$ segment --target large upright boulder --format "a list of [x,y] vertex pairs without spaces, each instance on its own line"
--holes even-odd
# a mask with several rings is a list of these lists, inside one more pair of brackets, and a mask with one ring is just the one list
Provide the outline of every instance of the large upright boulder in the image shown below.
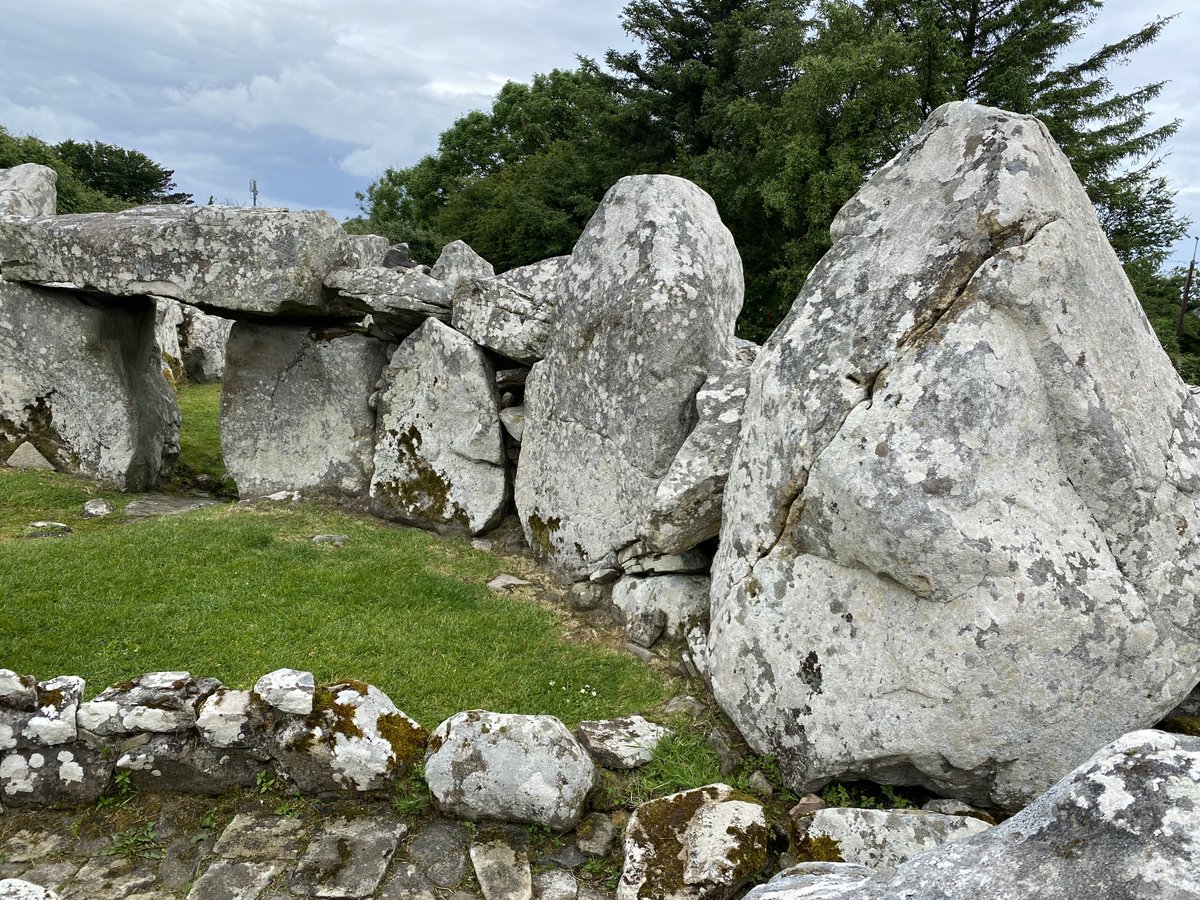
[[637,176],[622,179],[609,191],[578,242],[558,284],[558,315],[542,361],[533,368],[526,387],[526,421],[515,495],[525,533],[535,554],[571,577],[613,565],[618,551],[636,541],[648,518],[658,484],[696,421],[694,397],[707,376],[733,357],[733,326],[744,296],[740,256],[710,197],[690,182],[670,176]]
[[1200,740],[1148,730],[1127,734],[1106,746],[1015,816],[970,838],[947,843],[864,880],[784,874],[748,894],[747,900],[992,900],[1042,897],[1069,900],[1147,900],[1200,897],[1200,816],[1195,805],[1200,775]]
[[384,377],[385,388],[379,400],[374,470],[370,488],[371,509],[378,516],[444,532],[479,534],[497,523],[506,509],[508,486],[505,451],[498,411],[494,369],[482,350],[467,338],[432,317],[396,349]]
[[833,245],[753,367],[743,426],[725,497],[720,549],[714,564],[707,666],[715,696],[755,749],[777,755],[790,786],[806,791],[836,777],[926,784],[945,794],[1010,809],[1023,805],[1116,735],[1159,720],[1198,680],[1200,567],[1200,402],[1179,379],[1155,337],[1069,163],[1038,120],[960,102],[938,108],[906,149],[878,171],[836,217]]
[[352,498],[364,495],[370,482],[375,418],[368,402],[385,363],[385,343],[359,333],[292,325],[264,325],[237,321],[230,334],[221,401],[221,438],[224,461],[242,496],[254,497],[289,489]]
[[6,169],[0,169],[0,216],[55,216],[57,209],[57,172],[49,167],[31,163],[27,163]]
[[289,211],[284,209],[157,205],[110,213],[95,213],[35,218],[0,218],[0,275],[12,281],[62,285],[118,297],[153,295],[185,302],[231,318],[265,318],[281,316],[319,320],[352,318],[354,313],[325,291],[322,282],[327,273],[353,259],[349,239],[339,224],[325,211]]
[[60,471],[104,479],[127,491],[148,491],[169,474],[177,457],[180,417],[174,393],[163,376],[155,333],[155,307],[146,297],[112,308],[71,292],[30,287],[0,280],[0,463],[26,441]]

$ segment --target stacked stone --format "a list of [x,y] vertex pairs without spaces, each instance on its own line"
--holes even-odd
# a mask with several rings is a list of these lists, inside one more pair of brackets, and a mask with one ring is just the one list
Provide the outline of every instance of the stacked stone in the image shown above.
[[276,772],[306,794],[376,791],[404,775],[423,755],[427,733],[376,688],[358,681],[318,686],[311,673],[282,669],[262,677],[251,691],[228,690],[215,678],[196,678],[187,672],[154,672],[109,688],[83,703],[84,681],[67,675],[45,682],[0,669],[0,803],[15,807],[83,803],[100,797],[115,774],[124,774],[130,784],[140,789],[217,795],[236,788],[254,786],[264,771]]

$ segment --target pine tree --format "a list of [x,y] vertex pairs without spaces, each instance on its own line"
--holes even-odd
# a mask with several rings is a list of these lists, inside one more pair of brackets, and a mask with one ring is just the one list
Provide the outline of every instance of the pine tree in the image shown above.
[[949,100],[970,100],[1040,117],[1067,155],[1088,192],[1114,249],[1127,265],[1143,259],[1159,265],[1172,242],[1182,234],[1187,224],[1175,211],[1172,191],[1157,171],[1162,159],[1156,154],[1179,127],[1178,120],[1151,128],[1149,106],[1162,90],[1162,81],[1123,94],[1115,91],[1107,73],[1156,41],[1170,20],[1159,18],[1123,39],[1106,45],[1079,62],[1062,63],[1063,55],[1095,19],[1103,0],[865,0],[865,7],[874,14],[890,18],[910,48],[910,66],[919,88],[917,104],[922,117]]

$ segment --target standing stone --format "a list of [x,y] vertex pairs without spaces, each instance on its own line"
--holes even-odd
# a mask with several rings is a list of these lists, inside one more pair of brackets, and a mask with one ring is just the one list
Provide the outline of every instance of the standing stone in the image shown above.
[[197,384],[209,384],[221,380],[224,370],[226,346],[234,320],[206,314],[195,308],[185,306],[182,310],[183,320],[179,327],[179,336],[182,365],[188,380]]
[[481,349],[464,336],[434,319],[430,319],[398,347],[385,373],[385,390],[379,401],[373,476],[370,487],[371,510],[378,516],[444,532],[482,533],[495,525],[505,513],[508,495],[508,482],[493,368]]
[[531,370],[526,391],[526,420],[515,496],[525,534],[536,556],[574,578],[614,564],[617,553],[645,531],[657,488],[695,422],[695,396],[708,374],[733,357],[733,326],[744,296],[741,263],[731,235],[721,222],[712,198],[689,182],[670,176],[624,177],[609,191],[578,242],[559,283],[559,314],[543,360]]
[[725,495],[720,551],[714,563],[708,664],[715,698],[757,751],[776,756],[791,788],[809,791],[836,777],[925,784],[943,794],[1008,809],[1020,808],[1104,743],[1130,728],[1154,723],[1193,688],[1200,659],[1200,541],[1200,406],[1164,355],[1069,163],[1038,120],[968,103],[939,107],[907,149],[873,175],[832,224],[833,246],[809,277],[801,296],[754,364],[741,437]]
[[161,357],[163,376],[173,384],[182,380],[184,373],[179,329],[184,320],[183,305],[175,301],[163,298],[155,299],[155,334]]
[[352,497],[362,496],[369,486],[375,421],[368,401],[385,363],[385,344],[365,335],[293,325],[261,325],[238,321],[230,333],[221,401],[221,440],[225,464],[243,497],[261,496],[288,489]]
[[489,278],[495,275],[493,266],[477,254],[471,247],[461,240],[456,240],[446,245],[429,273],[431,277],[448,284],[453,291],[460,279],[474,277]]
[[49,167],[31,163],[26,163],[7,169],[0,169],[0,216],[55,216],[57,209],[57,172]]
[[179,414],[175,396],[162,374],[160,353],[154,337],[155,313],[153,302],[142,297],[115,307],[103,306],[75,293],[17,285],[0,280],[0,461],[26,441],[60,471],[106,480],[127,491],[148,491],[169,475],[178,454]]
[[657,488],[644,541],[646,547],[661,553],[681,553],[719,534],[722,502],[730,467],[740,434],[742,410],[748,393],[750,365],[733,363],[719,373],[710,375],[696,397],[699,422],[687,438]]
[[333,269],[346,264],[350,255],[348,236],[328,212],[234,207],[153,205],[117,212],[0,220],[0,275],[11,281],[64,285],[117,297],[152,295],[197,305],[211,313],[253,317],[291,316],[318,319],[348,319],[354,314],[324,291],[322,280]]

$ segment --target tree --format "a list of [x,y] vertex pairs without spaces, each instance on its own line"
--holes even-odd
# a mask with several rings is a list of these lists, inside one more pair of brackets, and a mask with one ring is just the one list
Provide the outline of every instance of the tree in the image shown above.
[[500,91],[489,112],[475,111],[461,117],[440,137],[438,151],[407,168],[386,170],[382,177],[357,196],[363,215],[347,224],[352,230],[379,233],[393,240],[407,240],[416,259],[431,261],[447,241],[461,238],[502,269],[569,252],[606,189],[622,175],[643,169],[641,144],[629,138],[628,113],[607,90],[594,70],[583,67],[536,76],[530,84],[509,82]]
[[972,100],[1040,118],[1063,149],[1088,192],[1112,245],[1126,265],[1145,258],[1157,266],[1188,223],[1175,212],[1172,191],[1157,171],[1161,158],[1155,155],[1180,126],[1178,120],[1151,129],[1148,105],[1161,93],[1162,81],[1121,94],[1115,91],[1106,73],[1156,41],[1170,20],[1159,18],[1127,37],[1104,46],[1080,62],[1062,63],[1063,54],[1095,19],[1103,0],[865,0],[864,7],[876,16],[890,18],[910,49],[910,68],[920,88],[916,101],[921,117],[949,100]]
[[26,163],[34,163],[54,168],[58,175],[57,188],[57,207],[59,213],[77,213],[99,211],[113,211],[123,208],[126,204],[95,189],[83,182],[71,166],[59,156],[53,147],[33,136],[12,136],[0,125],[0,168],[7,168]]
[[129,204],[192,203],[192,194],[176,191],[173,170],[167,170],[139,151],[126,149],[98,141],[83,143],[68,139],[53,148],[59,157],[70,166],[83,182],[93,189]]
[[1105,73],[1156,40],[1167,20],[1156,20],[1131,36],[1102,48],[1080,62],[1063,64],[1064,52],[1093,20],[1102,0],[630,0],[621,18],[637,45],[633,51],[607,53],[602,64],[583,58],[577,70],[536,77],[531,85],[507,84],[488,112],[473,112],[443,133],[438,150],[407,169],[390,170],[361,196],[365,216],[354,224],[421,243],[431,256],[449,239],[463,238],[503,268],[568,251],[605,190],[621,175],[658,172],[689,177],[712,195],[742,254],[748,291],[738,332],[756,340],[765,339],[788,310],[808,273],[830,244],[829,226],[837,212],[876,168],[898,151],[936,105],[967,98],[1044,118],[1088,190],[1105,231],[1128,269],[1154,273],[1184,223],[1178,216],[1157,155],[1178,124],[1150,128],[1148,109],[1162,87],[1156,83],[1125,94],[1114,91]]

